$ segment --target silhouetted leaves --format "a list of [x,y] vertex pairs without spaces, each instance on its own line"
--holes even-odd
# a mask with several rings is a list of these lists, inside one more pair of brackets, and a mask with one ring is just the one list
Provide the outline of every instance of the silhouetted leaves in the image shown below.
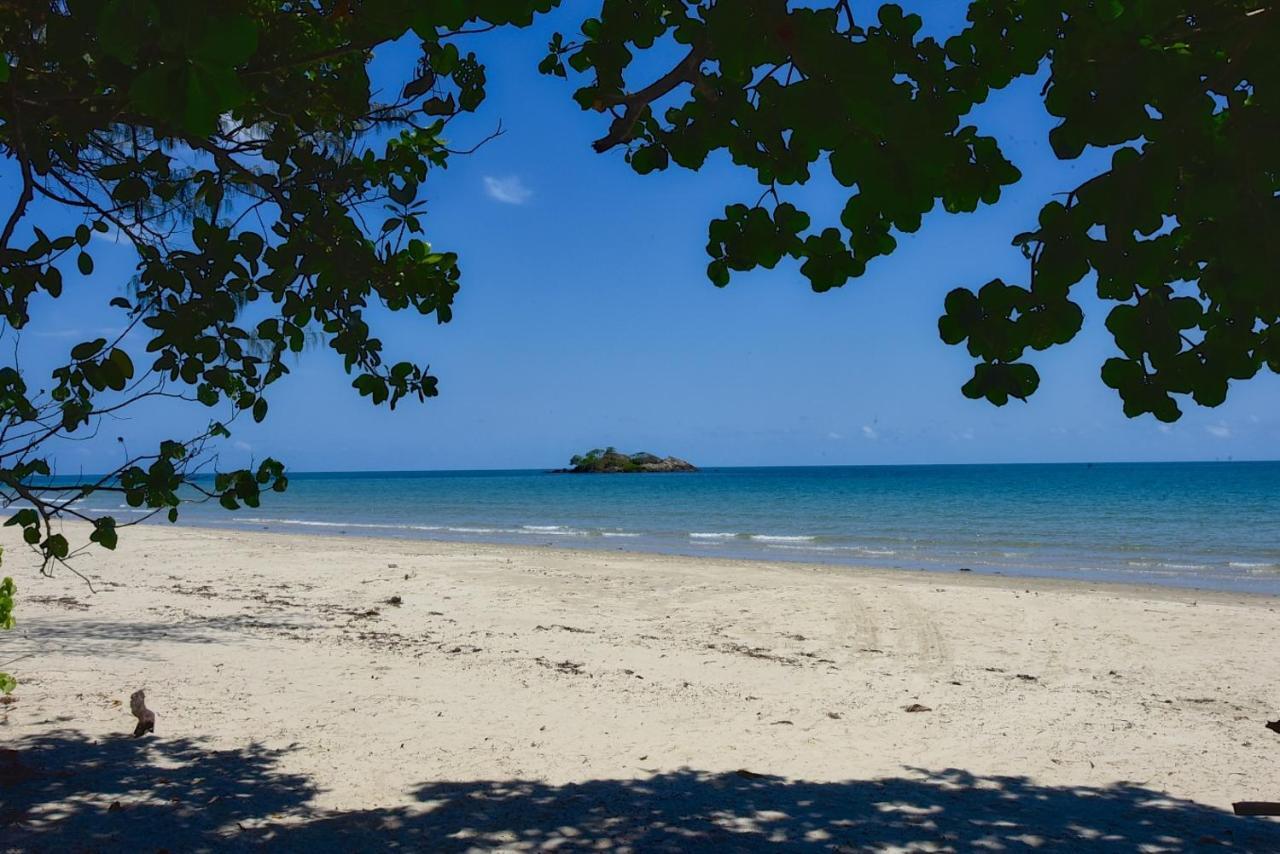
[[[73,550],[52,522],[69,516],[92,524],[91,542],[114,549],[120,526],[113,517],[91,517],[76,501],[105,490],[129,506],[175,519],[183,500],[213,499],[229,509],[258,506],[264,492],[286,487],[283,464],[271,459],[237,471],[218,471],[212,447],[238,416],[263,421],[269,413],[268,388],[289,373],[291,355],[320,342],[337,354],[359,393],[379,404],[436,396],[438,382],[425,365],[387,358],[368,317],[386,308],[449,320],[460,276],[457,255],[433,247],[425,238],[424,183],[449,160],[443,128],[457,113],[476,109],[484,98],[486,75],[477,54],[455,45],[458,30],[527,24],[554,0],[424,3],[408,0],[302,6],[254,0],[82,0],[73,4],[11,3],[0,8],[0,151],[17,164],[22,193],[0,240],[0,315],[16,331],[26,328],[37,295],[61,296],[63,272],[71,266],[97,283],[91,237],[107,233],[136,256],[129,292],[104,296],[117,332],[72,346],[67,362],[36,383],[14,368],[0,368],[0,494],[20,507],[9,520],[48,562],[67,560]],[[45,443],[100,428],[104,418],[146,399],[187,401],[220,411],[200,435],[136,451],[120,436],[124,462],[101,478],[53,482]],[[389,103],[372,90],[366,67],[375,48],[412,33],[422,50]],[[43,230],[69,222],[66,235]]]
[[[713,152],[723,150],[767,189],[755,206],[732,205],[710,226],[708,277],[722,288],[736,271],[775,266],[783,255],[795,258],[815,291],[840,286],[897,246],[896,234],[914,232],[934,207],[961,213],[995,201],[1020,175],[995,142],[961,121],[993,91],[1047,66],[1044,106],[1060,120],[1048,139],[1059,158],[1076,158],[1088,147],[1116,147],[1110,169],[1043,208],[1037,228],[1014,238],[1030,260],[1029,283],[951,292],[939,327],[944,341],[962,343],[982,362],[963,392],[999,404],[1034,392],[1038,380],[1030,366],[1014,364],[1028,346],[1038,350],[1071,340],[1083,323],[1082,311],[1069,297],[1072,288],[1093,275],[1101,298],[1122,303],[1107,321],[1125,358],[1108,361],[1103,381],[1120,391],[1126,414],[1178,418],[1177,394],[1211,407],[1224,400],[1230,381],[1280,367],[1280,290],[1274,284],[1280,261],[1280,146],[1276,146],[1280,14],[1251,0],[1203,0],[1189,4],[1107,0],[972,0],[966,29],[942,40],[920,36],[921,18],[885,3],[873,19],[841,2],[822,9],[781,0],[748,4],[706,0],[679,5],[604,3],[600,14],[583,22],[578,42],[555,35],[540,71],[565,77],[568,68],[588,76],[574,97],[582,107],[616,116],[596,150],[625,146],[631,167],[642,174],[674,164],[697,170]],[[822,161],[849,195],[839,224],[776,228],[787,186],[809,182]],[[665,37],[690,51],[668,74],[630,86],[633,61]]]

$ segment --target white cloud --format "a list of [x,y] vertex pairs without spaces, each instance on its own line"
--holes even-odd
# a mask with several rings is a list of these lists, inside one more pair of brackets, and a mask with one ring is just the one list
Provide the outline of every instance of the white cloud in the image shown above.
[[238,440],[233,443],[233,447],[239,450],[248,452],[252,450],[252,446],[248,443],[241,440]]
[[1226,439],[1231,437],[1232,433],[1225,421],[1217,424],[1206,425],[1205,429],[1211,435],[1220,439]]
[[871,440],[875,440],[879,438],[879,435],[876,429],[870,425],[863,425],[861,430],[865,438]]
[[827,434],[827,439],[832,440],[840,440],[844,438],[842,434],[832,431]]
[[1156,425],[1157,430],[1163,434],[1170,435],[1173,431],[1172,425],[1165,423],[1160,423]]
[[504,204],[521,205],[527,202],[533,196],[533,191],[523,183],[522,179],[513,175],[501,178],[485,175],[483,179],[486,193],[492,198]]

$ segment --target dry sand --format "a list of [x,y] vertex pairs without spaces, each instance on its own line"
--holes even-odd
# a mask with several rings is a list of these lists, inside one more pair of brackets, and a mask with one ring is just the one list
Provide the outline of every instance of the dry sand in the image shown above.
[[[1280,600],[1200,592],[917,572],[890,572],[603,552],[147,527],[124,531],[119,552],[80,560],[98,593],[68,573],[41,580],[9,528],[3,569],[19,582],[18,629],[0,638],[0,661],[22,681],[0,718],[0,850],[138,850],[272,847],[277,850],[609,849],[618,850],[1185,850],[1216,842],[1239,850],[1280,851],[1280,823],[1229,815],[1232,800],[1280,800],[1280,736],[1263,727],[1280,713]],[[156,735],[130,740],[129,694],[142,687],[159,718]]]

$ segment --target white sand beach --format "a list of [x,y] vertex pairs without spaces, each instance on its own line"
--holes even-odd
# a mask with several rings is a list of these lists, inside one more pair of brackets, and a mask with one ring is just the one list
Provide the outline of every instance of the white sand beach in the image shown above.
[[[1184,850],[1215,841],[1238,850],[1280,850],[1280,823],[1230,816],[1233,800],[1280,800],[1280,736],[1263,726],[1280,715],[1280,599],[975,575],[883,571],[668,556],[142,526],[125,531],[114,556],[95,552],[77,562],[98,592],[67,571],[41,580],[11,528],[5,531],[4,571],[19,583],[18,627],[0,637],[0,659],[21,684],[0,711],[0,850],[183,850],[270,845],[280,850],[577,850],[1162,850]],[[154,735],[130,740],[129,694],[142,687],[159,720]]]

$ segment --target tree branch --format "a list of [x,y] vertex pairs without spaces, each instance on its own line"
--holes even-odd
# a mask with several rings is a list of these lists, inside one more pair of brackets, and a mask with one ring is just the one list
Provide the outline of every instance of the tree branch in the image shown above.
[[592,148],[599,154],[630,140],[632,132],[642,113],[651,103],[667,94],[682,83],[696,84],[700,76],[700,65],[706,57],[706,47],[696,44],[677,65],[653,83],[634,93],[622,96],[608,106],[618,105],[625,107],[624,113],[612,122],[608,134],[592,143]]

